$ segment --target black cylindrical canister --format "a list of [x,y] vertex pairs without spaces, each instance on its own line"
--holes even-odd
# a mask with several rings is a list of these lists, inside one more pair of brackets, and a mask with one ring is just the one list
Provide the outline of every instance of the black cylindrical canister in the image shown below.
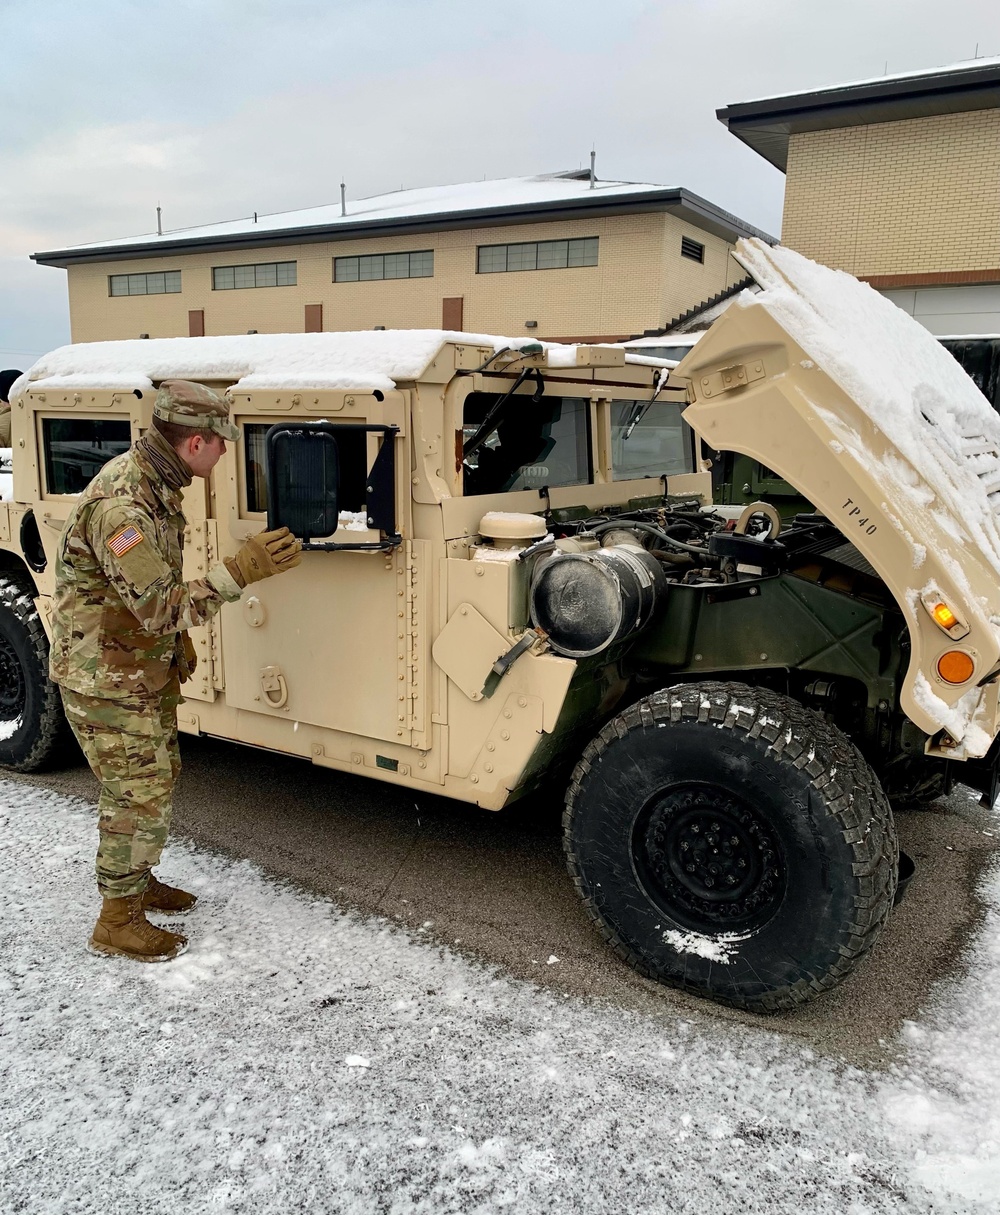
[[657,560],[641,548],[614,546],[587,553],[559,553],[539,564],[533,579],[530,596],[530,612],[533,625],[546,633],[553,650],[566,656],[581,658],[601,652],[614,642],[643,628],[649,622],[666,587],[666,580]]

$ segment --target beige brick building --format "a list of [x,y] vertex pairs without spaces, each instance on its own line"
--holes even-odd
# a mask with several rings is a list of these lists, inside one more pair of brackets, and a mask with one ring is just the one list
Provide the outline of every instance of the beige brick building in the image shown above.
[[937,334],[1000,333],[1000,59],[976,60],[950,67],[733,105],[718,112],[727,128],[786,174],[782,242],[815,259],[853,273],[883,291]]
[[184,335],[422,327],[576,340],[616,340],[661,328],[687,310],[730,289],[742,276],[729,254],[737,238],[758,231],[688,191],[653,185],[590,180],[589,173],[572,173],[408,191],[333,206],[34,254],[38,264],[67,268],[73,341]]

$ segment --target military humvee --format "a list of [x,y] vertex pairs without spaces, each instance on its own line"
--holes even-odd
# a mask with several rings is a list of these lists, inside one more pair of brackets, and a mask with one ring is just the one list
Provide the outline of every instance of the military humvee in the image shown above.
[[[646,976],[758,1011],[790,1008],[836,985],[868,950],[892,911],[901,865],[890,803],[930,800],[957,778],[995,798],[1000,662],[1000,537],[994,505],[1000,492],[1000,422],[948,354],[874,291],[785,251],[749,242],[739,255],[765,290],[736,302],[677,367],[600,345],[569,347],[424,331],[145,340],[66,347],[41,360],[14,396],[14,500],[0,507],[0,762],[23,771],[55,761],[64,742],[58,695],[45,673],[55,547],[69,509],[91,474],[148,426],[156,383],[175,376],[227,389],[242,435],[213,473],[187,490],[185,576],[196,577],[262,527],[286,524],[305,541],[304,563],[292,575],[260,583],[194,635],[200,662],[177,715],[181,731],[238,741],[498,810],[529,791],[562,785],[567,865],[591,916],[615,952]],[[788,520],[766,503],[714,508],[708,450],[731,450],[764,463],[814,505]]]

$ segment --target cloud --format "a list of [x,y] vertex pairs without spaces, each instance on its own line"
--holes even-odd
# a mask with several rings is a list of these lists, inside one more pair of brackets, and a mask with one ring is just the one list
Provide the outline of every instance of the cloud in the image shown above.
[[[146,0],[0,1],[0,39],[10,48],[0,80],[0,258],[25,259],[34,251],[155,231],[157,202],[167,229],[337,201],[342,178],[350,200],[392,189],[549,171],[583,165],[596,144],[599,176],[685,186],[760,227],[778,233],[784,178],[717,123],[715,109],[741,100],[871,75],[953,61],[974,53],[1000,53],[994,0],[952,0],[944,29],[937,0],[841,0],[754,0],[621,0],[613,11],[600,0],[497,0],[489,6],[439,0],[202,0],[150,6]],[[57,272],[25,262],[17,281],[37,294],[40,345],[62,338],[62,305],[51,314],[51,334],[39,319]],[[0,344],[19,310],[0,297]]]

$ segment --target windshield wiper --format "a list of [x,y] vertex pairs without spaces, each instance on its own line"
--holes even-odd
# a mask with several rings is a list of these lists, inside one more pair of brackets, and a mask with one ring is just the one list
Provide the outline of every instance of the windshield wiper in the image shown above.
[[536,378],[537,386],[531,398],[532,402],[537,404],[544,393],[545,385],[539,368],[526,368],[519,373],[510,390],[494,403],[473,435],[463,445],[463,460],[467,460],[473,454],[488,440],[498,427],[504,407],[520,386],[532,375]]
[[669,369],[663,369],[660,373],[655,391],[648,402],[634,402],[630,415],[625,425],[625,432],[622,441],[628,441],[638,424],[648,411],[666,385],[669,374]]

